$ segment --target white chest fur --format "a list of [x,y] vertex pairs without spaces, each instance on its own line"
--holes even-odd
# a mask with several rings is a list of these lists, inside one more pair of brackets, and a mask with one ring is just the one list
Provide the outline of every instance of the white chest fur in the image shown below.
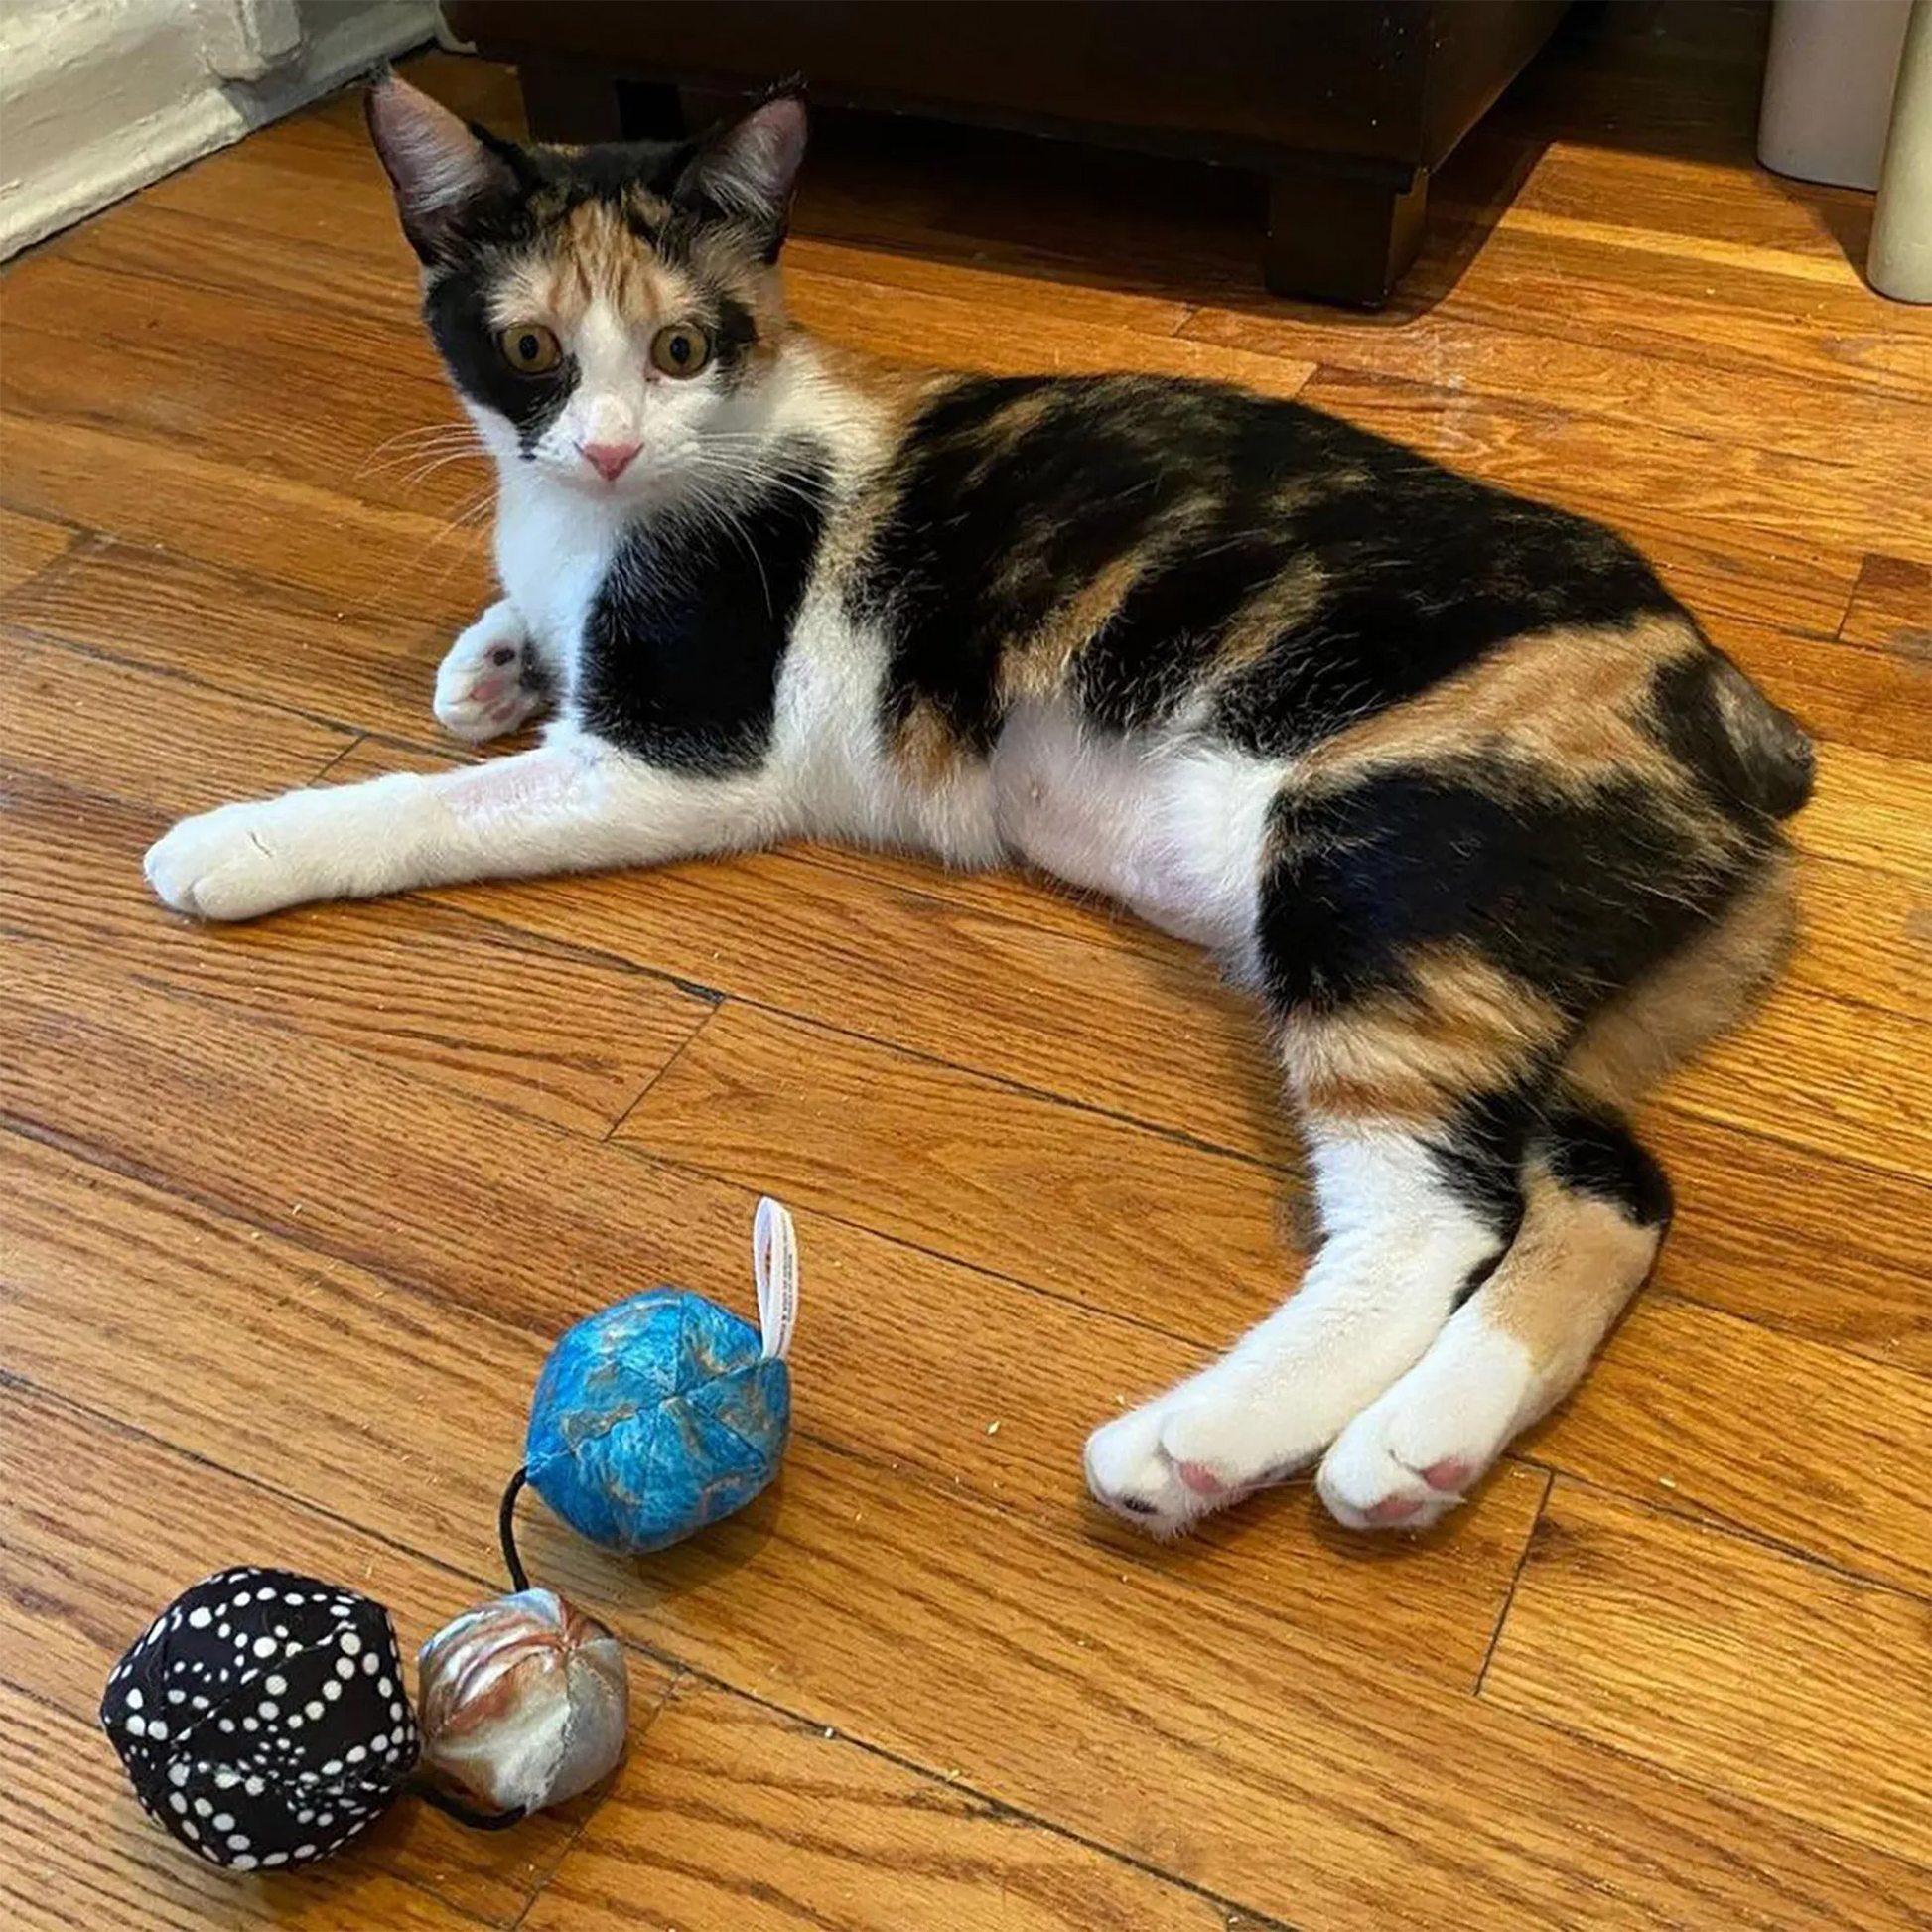
[[494,545],[498,578],[545,661],[562,677],[566,695],[571,687],[585,620],[623,534],[621,515],[580,494],[519,474],[517,465],[502,465]]

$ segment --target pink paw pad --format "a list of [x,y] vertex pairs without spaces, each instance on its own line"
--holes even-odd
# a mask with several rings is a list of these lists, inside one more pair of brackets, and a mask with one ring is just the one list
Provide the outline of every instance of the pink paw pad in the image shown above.
[[1415,1515],[1423,1507],[1419,1500],[1396,1495],[1392,1495],[1371,1506],[1364,1514],[1364,1519],[1370,1524],[1387,1526],[1402,1523]]
[[504,679],[491,677],[479,680],[471,689],[469,695],[472,700],[479,703],[486,703],[498,696],[504,688]]
[[1174,1464],[1175,1473],[1187,1488],[1195,1494],[1206,1496],[1218,1495],[1225,1485],[1208,1465],[1193,1461],[1179,1461]]
[[1455,1458],[1449,1458],[1432,1465],[1423,1471],[1424,1480],[1434,1489],[1440,1492],[1460,1492],[1475,1473],[1473,1465]]

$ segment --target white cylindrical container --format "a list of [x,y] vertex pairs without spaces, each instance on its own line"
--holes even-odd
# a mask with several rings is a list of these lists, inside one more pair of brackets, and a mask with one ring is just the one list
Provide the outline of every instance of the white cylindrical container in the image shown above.
[[1932,0],[1915,0],[1898,69],[1867,261],[1867,280],[1881,293],[1904,302],[1932,303]]
[[1892,88],[1913,0],[1775,0],[1756,150],[1763,166],[1802,180],[1868,190],[1876,187],[1884,149]]

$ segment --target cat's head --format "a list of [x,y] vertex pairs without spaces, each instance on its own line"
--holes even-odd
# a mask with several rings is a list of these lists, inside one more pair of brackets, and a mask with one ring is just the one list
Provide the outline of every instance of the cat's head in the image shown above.
[[404,231],[423,263],[424,315],[455,385],[498,458],[528,464],[595,496],[640,501],[712,467],[731,469],[732,437],[754,424],[784,327],[775,266],[805,139],[805,108],[795,94],[781,93],[700,142],[611,144],[580,149],[517,145],[467,123],[404,81],[387,75],[367,95],[369,131],[393,186]]

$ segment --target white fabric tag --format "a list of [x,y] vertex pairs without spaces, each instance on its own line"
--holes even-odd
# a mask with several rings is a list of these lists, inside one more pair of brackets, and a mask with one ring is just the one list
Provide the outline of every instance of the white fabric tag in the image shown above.
[[753,1258],[764,1358],[783,1359],[787,1354],[797,1314],[799,1276],[794,1227],[788,1211],[775,1199],[761,1198],[756,1211],[753,1234]]

